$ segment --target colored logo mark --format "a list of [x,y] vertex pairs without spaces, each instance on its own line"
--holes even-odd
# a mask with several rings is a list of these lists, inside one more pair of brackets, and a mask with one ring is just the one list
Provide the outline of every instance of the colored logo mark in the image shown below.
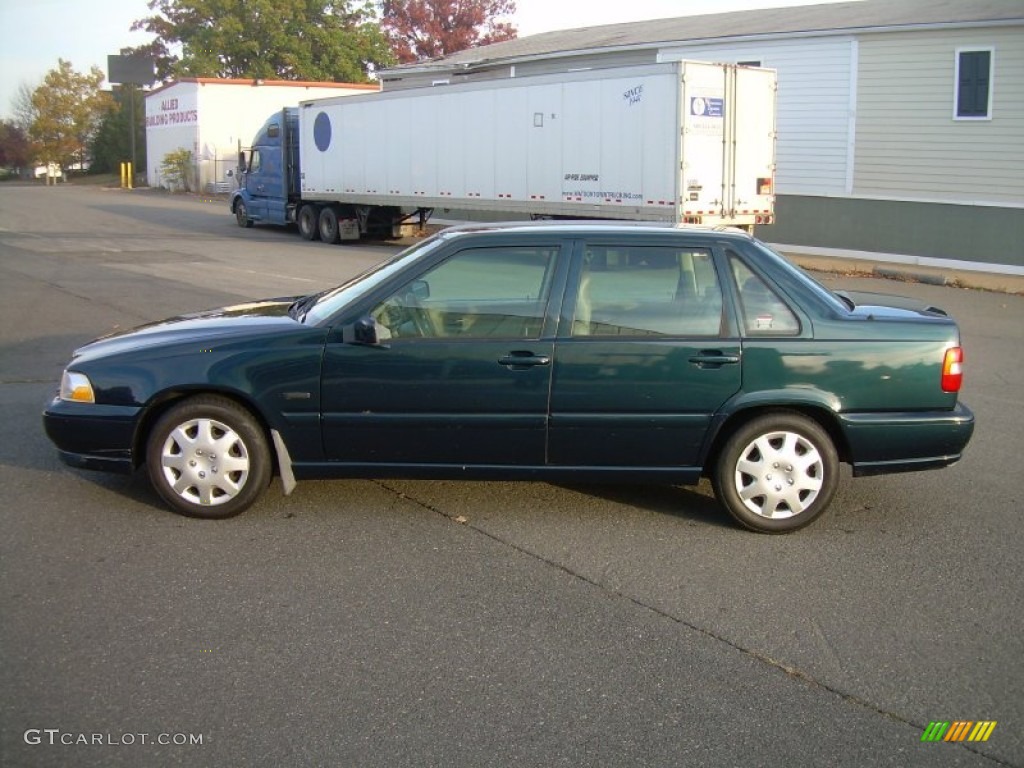
[[921,742],[961,742],[965,741],[974,742],[983,742],[988,740],[997,724],[997,721],[932,721],[924,731],[921,738]]
[[330,119],[325,112],[321,112],[315,117],[313,129],[315,146],[322,152],[326,152],[330,146],[332,137],[332,128]]

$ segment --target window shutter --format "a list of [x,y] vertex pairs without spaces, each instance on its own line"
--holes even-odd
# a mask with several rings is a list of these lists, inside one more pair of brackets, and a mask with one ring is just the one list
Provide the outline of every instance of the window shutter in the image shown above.
[[957,117],[986,117],[988,113],[991,55],[990,51],[966,51],[959,54],[959,78],[957,92]]

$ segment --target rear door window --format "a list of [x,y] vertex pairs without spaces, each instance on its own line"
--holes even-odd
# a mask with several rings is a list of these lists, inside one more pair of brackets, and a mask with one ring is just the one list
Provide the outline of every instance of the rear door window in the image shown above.
[[574,337],[684,337],[719,336],[722,327],[723,307],[721,287],[709,249],[688,247],[589,245],[584,254],[584,262],[577,290],[572,331]]

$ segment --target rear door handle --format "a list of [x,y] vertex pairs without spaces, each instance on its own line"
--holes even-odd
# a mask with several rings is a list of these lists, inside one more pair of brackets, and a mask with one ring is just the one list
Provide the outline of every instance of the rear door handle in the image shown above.
[[740,355],[723,354],[720,350],[702,350],[696,355],[689,358],[689,362],[695,364],[697,367],[710,369],[719,368],[724,365],[738,364],[740,361]]
[[498,359],[498,364],[507,367],[513,370],[520,370],[538,366],[544,366],[549,365],[551,361],[551,357],[547,355],[535,355],[530,352],[513,352]]

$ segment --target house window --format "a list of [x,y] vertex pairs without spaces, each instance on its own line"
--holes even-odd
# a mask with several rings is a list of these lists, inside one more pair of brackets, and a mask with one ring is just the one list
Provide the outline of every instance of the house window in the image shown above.
[[993,49],[958,49],[956,55],[955,98],[954,118],[968,120],[991,119]]

